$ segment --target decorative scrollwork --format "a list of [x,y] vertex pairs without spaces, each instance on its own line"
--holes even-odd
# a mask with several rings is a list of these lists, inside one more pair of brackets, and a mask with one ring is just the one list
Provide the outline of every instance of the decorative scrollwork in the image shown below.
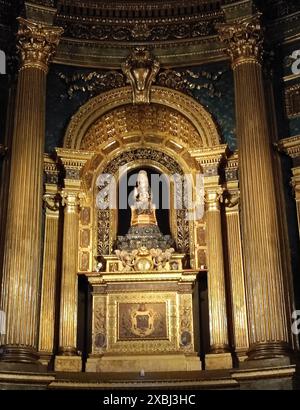
[[60,198],[59,194],[44,194],[43,196],[43,200],[46,208],[54,212],[58,211],[60,204]]
[[240,200],[240,191],[238,190],[236,191],[228,191],[224,192],[224,202],[225,206],[229,208],[233,208],[237,206],[239,204]]
[[221,16],[217,17],[200,21],[187,22],[168,24],[165,23],[161,24],[154,23],[150,25],[143,22],[126,25],[128,26],[113,25],[105,23],[96,24],[92,21],[88,22],[79,22],[77,20],[75,25],[73,21],[67,21],[61,18],[56,21],[64,28],[66,37],[76,38],[84,40],[111,41],[126,41],[130,42],[139,41],[165,41],[187,39],[199,38],[216,34],[215,24],[223,20]]
[[160,64],[149,51],[144,47],[136,47],[128,57],[125,62],[122,66],[122,70],[127,77],[132,87],[133,95],[133,103],[150,103],[150,89],[153,82],[160,68]]
[[98,210],[98,218],[97,230],[98,244],[97,249],[98,255],[108,255],[110,252],[110,211],[108,210]]

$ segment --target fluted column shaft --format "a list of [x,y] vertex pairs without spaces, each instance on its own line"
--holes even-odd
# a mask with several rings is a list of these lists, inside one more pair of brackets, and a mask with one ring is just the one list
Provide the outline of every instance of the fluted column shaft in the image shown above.
[[77,355],[77,297],[78,293],[77,289],[78,285],[77,276],[78,269],[77,265],[78,257],[78,241],[79,219],[79,208],[80,198],[78,192],[63,191],[62,195],[63,199],[64,211],[63,247],[62,277],[61,286],[60,317],[59,346],[59,353],[63,355]]
[[54,51],[61,29],[52,29],[48,30],[19,18],[20,26],[18,33],[22,64],[19,73],[15,109],[14,136],[13,135],[11,171],[8,200],[8,206],[3,269],[1,307],[6,315],[6,333],[2,341],[3,349],[1,360],[30,362],[36,360],[37,326],[37,311],[40,268],[42,191],[43,157],[45,126],[45,111],[46,77],[49,60]]
[[46,184],[46,191],[44,197],[45,209],[45,226],[44,247],[43,270],[42,275],[41,298],[40,320],[39,327],[39,339],[38,350],[42,359],[47,364],[51,358],[54,350],[55,327],[56,317],[56,303],[57,291],[58,269],[59,229],[59,200],[57,192],[57,186],[54,184]]
[[223,246],[221,222],[220,201],[222,194],[222,190],[220,187],[212,188],[206,190],[206,211],[208,259],[208,284],[209,306],[210,341],[210,347],[211,353],[216,353],[227,352],[229,349],[228,335],[227,316],[226,302],[225,279],[223,251]]
[[231,307],[233,323],[232,324],[234,348],[239,360],[242,361],[246,358],[246,353],[249,347],[246,298],[245,287],[245,281],[243,265],[240,223],[238,181],[227,182],[227,196],[225,201],[227,242],[227,258],[229,279],[231,300]]
[[250,349],[248,353],[249,357],[254,359],[271,357],[288,354],[288,335],[282,265],[280,250],[278,215],[276,207],[276,191],[272,163],[271,146],[268,128],[261,62],[262,42],[259,16],[255,17],[232,25],[222,25],[221,30],[221,38],[227,43],[229,53],[232,59],[235,85],[236,119],[239,155],[239,173],[241,204],[241,222],[245,275],[247,294],[247,303],[249,326]]
[[296,206],[298,223],[299,238],[300,236],[300,167],[296,167],[292,169],[293,174],[292,183],[293,189],[294,187]]

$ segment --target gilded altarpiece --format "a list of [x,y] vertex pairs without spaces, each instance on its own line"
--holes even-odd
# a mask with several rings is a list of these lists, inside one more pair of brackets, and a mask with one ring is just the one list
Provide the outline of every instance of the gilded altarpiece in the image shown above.
[[[209,315],[211,343],[216,340],[215,345],[222,343],[223,351],[216,349],[205,368],[215,368],[215,362],[223,368],[231,367],[230,355],[226,349],[228,337],[225,288],[223,275],[224,257],[220,243],[222,230],[219,201],[224,190],[219,182],[219,170],[226,162],[226,145],[220,145],[220,137],[210,114],[190,97],[166,88],[152,86],[151,103],[132,107],[131,90],[126,87],[99,95],[83,106],[73,118],[66,132],[64,148],[57,150],[58,168],[61,161],[66,171],[65,183],[70,196],[73,192],[77,199],[74,217],[78,217],[77,246],[77,274],[86,276],[91,288],[91,303],[89,307],[92,320],[89,336],[91,340],[85,371],[97,372],[140,371],[157,371],[200,370],[202,366],[199,355],[199,316],[197,278],[203,274],[208,276],[210,309]],[[118,209],[100,209],[96,201],[101,188],[97,182],[100,175],[107,174],[114,176],[117,186],[124,170],[139,172],[145,167],[170,177],[170,205],[168,221],[174,244],[162,249],[159,255],[151,249],[131,249],[129,254],[117,246],[119,216]],[[177,188],[171,181],[174,174],[183,180],[183,176],[190,175],[192,199],[195,205],[202,194],[203,213],[195,219],[183,200],[182,209],[176,209],[172,199]],[[80,357],[58,355],[56,370],[80,371]],[[61,333],[70,340],[63,343],[61,351],[75,352],[76,335],[65,327],[65,321],[60,321]],[[77,304],[68,310],[68,319],[70,324],[78,317]],[[73,289],[72,294],[63,286],[62,291],[64,298],[77,299],[77,289]],[[201,174],[204,180],[200,191],[196,189],[196,176]],[[126,258],[131,258],[136,251],[134,263],[129,268],[126,264]],[[69,242],[64,238],[66,248]],[[61,190],[62,197],[66,188]],[[158,262],[162,257],[165,262]],[[217,316],[221,321],[214,321]],[[68,218],[68,207],[65,212]]]

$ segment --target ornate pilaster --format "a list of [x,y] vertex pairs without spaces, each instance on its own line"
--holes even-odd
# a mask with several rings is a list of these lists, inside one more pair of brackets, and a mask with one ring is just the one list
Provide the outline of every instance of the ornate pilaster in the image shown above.
[[229,282],[230,287],[231,303],[232,321],[233,341],[236,354],[240,362],[245,360],[247,352],[249,348],[247,315],[244,271],[243,265],[240,224],[240,193],[238,185],[238,154],[231,156],[228,160],[227,166],[225,170],[226,180],[226,191],[224,195],[226,226],[226,251]]
[[77,309],[78,287],[77,275],[78,271],[78,251],[79,246],[78,242],[79,228],[79,213],[84,195],[81,189],[81,171],[87,160],[91,158],[94,153],[87,153],[61,149],[57,149],[57,154],[64,168],[65,173],[64,186],[61,194],[64,211],[63,244],[62,269],[60,306],[59,341],[59,356],[56,357],[55,364],[56,371],[81,371],[81,358],[77,357]]
[[279,148],[292,158],[293,162],[293,166],[292,171],[293,176],[291,180],[291,185],[294,191],[296,204],[298,222],[299,238],[300,236],[300,135],[295,137],[287,138],[280,141]]
[[221,215],[221,207],[220,205],[223,200],[223,189],[220,184],[219,167],[225,156],[226,146],[220,146],[213,149],[209,149],[201,151],[194,151],[192,155],[194,156],[201,166],[204,172],[205,203],[206,207],[205,217],[206,221],[207,248],[208,256],[208,288],[209,310],[210,342],[210,353],[206,357],[206,369],[221,368],[228,368],[232,367],[232,360],[229,351],[228,325],[225,280],[223,245]]
[[276,206],[276,192],[265,100],[265,96],[261,63],[263,50],[262,45],[263,40],[259,14],[232,23],[219,26],[221,40],[225,43],[232,62],[235,85],[236,116],[239,157],[239,163],[241,202],[241,222],[248,316],[248,321],[250,348],[248,354],[250,359],[272,358],[280,356],[289,355],[290,352],[286,306],[286,297],[284,289],[284,279],[280,246],[278,213]]
[[48,66],[59,40],[63,29],[52,27],[44,27],[19,18],[18,45],[21,58],[15,106],[15,122],[11,158],[11,169],[3,268],[1,308],[6,314],[7,321],[6,334],[1,341],[3,351],[1,359],[5,361],[22,362],[36,362],[37,320],[37,311],[40,267],[42,192],[43,158],[45,127],[45,111],[46,77]]
[[59,249],[60,245],[59,228],[59,219],[60,197],[58,191],[58,173],[57,164],[47,155],[44,156],[44,169],[46,177],[45,192],[43,197],[45,212],[45,226],[44,245],[43,268],[42,275],[41,298],[40,318],[39,327],[39,339],[38,348],[40,359],[44,364],[48,364],[53,354],[54,350],[55,326],[57,313],[56,310],[57,287],[59,264]]

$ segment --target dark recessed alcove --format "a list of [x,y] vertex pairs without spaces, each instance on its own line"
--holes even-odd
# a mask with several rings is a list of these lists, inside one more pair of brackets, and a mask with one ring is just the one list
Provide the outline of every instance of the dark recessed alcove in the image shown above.
[[[130,227],[131,211],[128,200],[132,194],[134,188],[136,183],[138,172],[143,169],[147,172],[148,178],[152,193],[152,201],[156,206],[156,216],[159,227],[163,235],[170,235],[169,211],[170,197],[170,191],[167,176],[161,174],[155,167],[143,166],[138,168],[135,168],[122,176],[119,181],[118,190],[118,235],[126,235]],[[155,183],[159,178],[159,183]]]

